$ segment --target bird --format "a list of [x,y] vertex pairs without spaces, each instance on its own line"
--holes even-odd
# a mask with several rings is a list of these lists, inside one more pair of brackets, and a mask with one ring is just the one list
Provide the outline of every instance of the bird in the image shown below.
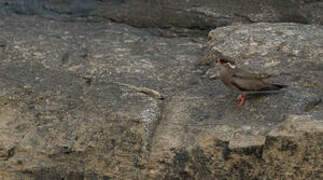
[[237,67],[232,59],[226,58],[221,58],[216,61],[216,63],[221,65],[220,68],[220,78],[223,83],[229,88],[239,93],[240,95],[236,99],[241,101],[240,102],[236,107],[240,107],[244,105],[245,99],[246,94],[249,92],[255,93],[260,92],[273,92],[281,90],[283,88],[287,87],[287,85],[273,83],[265,82],[263,79],[267,77],[263,77],[258,74],[246,71]]

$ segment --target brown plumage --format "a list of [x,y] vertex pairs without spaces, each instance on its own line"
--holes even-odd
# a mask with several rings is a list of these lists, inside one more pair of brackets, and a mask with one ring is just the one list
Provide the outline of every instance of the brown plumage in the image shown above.
[[226,86],[233,90],[237,91],[240,95],[241,96],[240,103],[238,107],[242,106],[244,103],[245,95],[247,92],[268,91],[272,91],[279,90],[282,88],[286,87],[286,85],[274,84],[263,81],[264,78],[260,76],[257,74],[245,71],[236,67],[234,62],[232,60],[226,59],[220,59],[216,62],[221,65],[220,79]]

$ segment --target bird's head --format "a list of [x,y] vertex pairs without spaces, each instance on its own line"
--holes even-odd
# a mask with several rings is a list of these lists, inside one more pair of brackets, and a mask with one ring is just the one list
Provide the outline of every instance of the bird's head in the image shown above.
[[228,68],[235,69],[236,67],[235,62],[231,60],[223,58],[219,59],[216,61],[218,65],[219,64],[226,66],[224,67],[230,67]]

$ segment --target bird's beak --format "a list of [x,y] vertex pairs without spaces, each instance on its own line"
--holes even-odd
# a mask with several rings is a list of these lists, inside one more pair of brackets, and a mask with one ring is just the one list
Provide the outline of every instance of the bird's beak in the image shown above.
[[219,58],[216,62],[217,64],[221,64],[221,62]]

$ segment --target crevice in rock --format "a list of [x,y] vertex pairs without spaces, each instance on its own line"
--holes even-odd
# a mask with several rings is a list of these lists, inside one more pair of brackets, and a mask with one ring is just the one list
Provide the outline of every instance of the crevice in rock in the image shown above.
[[264,145],[260,145],[262,146],[253,146],[240,148],[236,148],[231,150],[232,153],[241,154],[248,156],[252,156],[258,158],[256,159],[262,160],[263,151]]
[[151,129],[151,133],[149,137],[148,136],[147,150],[150,154],[151,151],[154,138],[154,137],[159,126],[161,121],[163,121],[164,117],[165,117],[164,112],[166,101],[168,101],[167,99],[170,99],[168,98],[164,100],[163,100],[158,102],[157,105],[159,108],[159,114],[156,122],[155,123],[154,127]]
[[246,15],[238,14],[239,13],[234,13],[234,15],[241,18],[250,23],[257,23],[254,21]]
[[15,155],[15,147],[10,148],[7,152],[7,156],[5,160],[7,161]]

